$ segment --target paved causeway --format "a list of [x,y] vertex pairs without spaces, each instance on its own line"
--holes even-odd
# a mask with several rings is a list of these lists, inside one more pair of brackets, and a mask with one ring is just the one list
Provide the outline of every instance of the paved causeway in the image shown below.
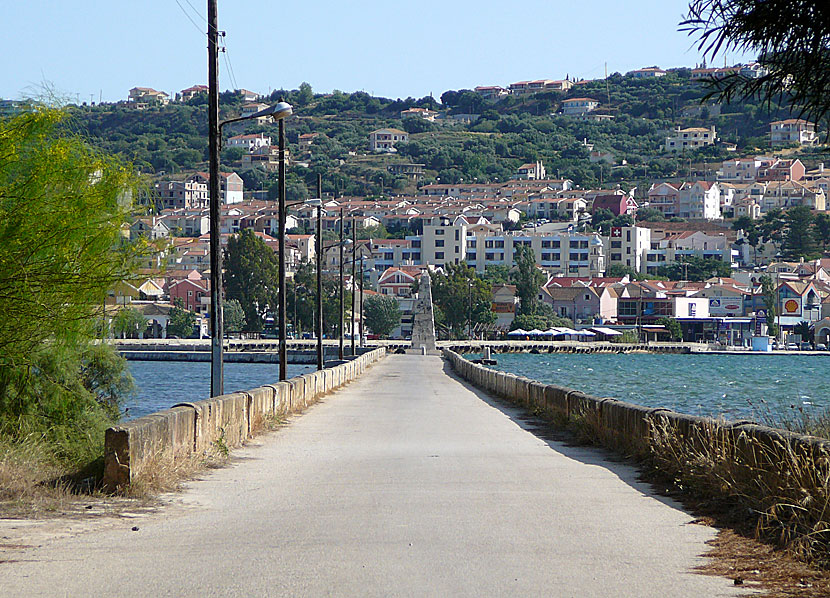
[[599,452],[541,439],[523,427],[519,412],[497,403],[446,374],[441,358],[394,354],[381,361],[358,380],[330,396],[278,432],[236,453],[233,466],[208,472],[174,500],[179,503],[142,519],[120,520],[77,535],[50,540],[22,554],[18,562],[0,563],[0,596],[191,596],[195,597],[324,596],[404,596],[701,597],[736,595],[729,580],[690,573],[714,534],[668,500],[653,496],[629,467],[605,460]]

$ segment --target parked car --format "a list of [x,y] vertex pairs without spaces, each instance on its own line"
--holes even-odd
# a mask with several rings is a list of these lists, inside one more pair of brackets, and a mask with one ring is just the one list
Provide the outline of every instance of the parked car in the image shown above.
[[786,350],[799,350],[800,346],[796,343],[791,342],[786,344]]
[[816,344],[815,350],[820,351],[826,351],[828,350],[826,345],[822,343],[817,343],[819,344]]

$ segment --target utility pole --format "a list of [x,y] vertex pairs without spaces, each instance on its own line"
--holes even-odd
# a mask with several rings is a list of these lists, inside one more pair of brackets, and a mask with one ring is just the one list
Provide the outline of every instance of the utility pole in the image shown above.
[[280,333],[279,360],[279,381],[287,380],[287,359],[286,298],[286,270],[285,266],[286,250],[285,236],[286,232],[286,187],[285,142],[284,119],[279,119],[279,178],[278,185],[279,199],[279,290],[279,325]]
[[211,299],[210,312],[211,338],[211,397],[223,395],[223,325],[222,302],[222,258],[220,244],[219,158],[219,128],[218,33],[217,0],[208,0],[208,76],[209,88],[208,95],[209,139],[209,209],[210,235],[209,239]]
[[[317,288],[316,305],[317,310],[315,320],[315,325],[317,340],[317,358],[318,370],[324,369],[324,353],[322,336],[323,332],[322,288],[322,256],[323,250],[322,227],[322,203],[318,206],[317,213],[317,233],[316,244],[317,246],[316,259],[317,278],[316,283]],[[322,201],[322,175],[318,173],[317,180],[317,197]]]
[[339,223],[340,227],[339,236],[339,331],[338,335],[339,339],[339,347],[338,356],[339,360],[343,360],[344,356],[343,326],[344,314],[344,286],[343,282],[344,254],[344,210],[341,206]]

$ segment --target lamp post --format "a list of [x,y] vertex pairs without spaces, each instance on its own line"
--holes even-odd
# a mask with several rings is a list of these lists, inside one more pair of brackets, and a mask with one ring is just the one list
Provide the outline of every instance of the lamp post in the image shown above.
[[317,362],[318,370],[324,369],[324,353],[322,336],[323,332],[322,288],[322,255],[323,251],[322,228],[322,175],[318,173],[317,180],[317,198],[319,202],[317,209],[316,268],[316,284],[317,288],[316,305],[317,311],[315,320],[317,340]]
[[268,116],[280,121],[282,128],[282,120],[293,112],[291,106],[282,102],[248,116],[219,121],[218,29],[217,0],[208,0],[207,13],[208,19],[208,75],[209,159],[209,219],[210,287],[211,363],[211,397],[223,394],[223,324],[222,301],[222,259],[220,241],[221,211],[220,207],[219,156],[221,147],[222,127],[227,123]]
[[362,350],[363,346],[364,333],[363,326],[363,306],[364,292],[363,294],[364,286],[364,270],[363,255],[361,254],[359,259],[360,261],[360,267],[359,290],[360,294],[359,299],[359,314],[358,318],[359,336],[359,345]]
[[344,222],[343,207],[340,208],[339,237],[339,326],[338,336],[339,342],[338,359],[342,361],[344,357],[343,324],[344,316],[344,297],[343,278],[344,274],[343,270],[344,262]]
[[354,316],[356,311],[356,262],[357,240],[357,226],[356,217],[352,217],[352,260],[352,294],[350,324],[351,352],[352,358],[355,354]]
[[469,291],[468,314],[468,336],[471,341],[472,339],[472,296],[473,282],[469,281]]

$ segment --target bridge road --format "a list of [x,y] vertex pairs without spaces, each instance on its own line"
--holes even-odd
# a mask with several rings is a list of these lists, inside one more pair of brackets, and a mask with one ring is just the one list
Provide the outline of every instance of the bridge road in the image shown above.
[[666,499],[653,496],[630,467],[605,460],[598,451],[543,440],[522,427],[519,412],[496,403],[445,373],[441,358],[393,354],[261,443],[238,450],[233,466],[208,472],[174,499],[177,504],[140,520],[124,520],[72,537],[52,540],[23,554],[20,561],[0,564],[0,596],[217,596],[407,596],[704,597],[739,595],[729,580],[690,573],[714,534],[710,528],[690,523],[692,518]]

